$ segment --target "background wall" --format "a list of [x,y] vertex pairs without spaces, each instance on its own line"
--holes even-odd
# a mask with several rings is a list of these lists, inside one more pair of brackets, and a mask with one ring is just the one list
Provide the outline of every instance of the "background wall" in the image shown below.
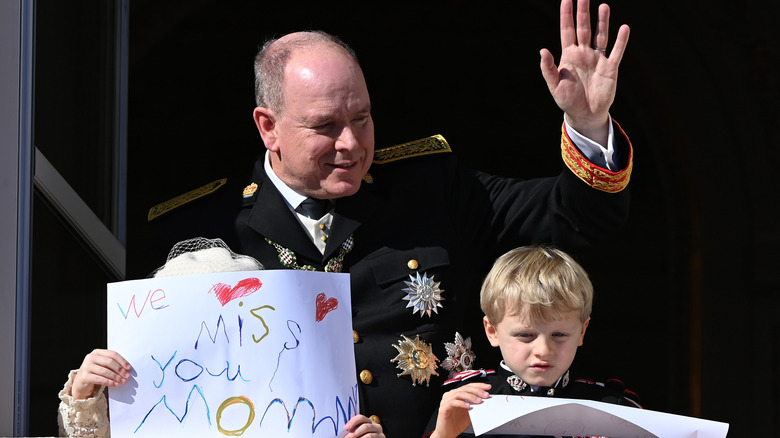
[[[778,80],[780,57],[773,27],[780,18],[777,4],[755,0],[740,3],[721,1],[612,2],[612,38],[621,22],[632,26],[631,40],[622,64],[618,96],[611,112],[629,134],[635,148],[631,220],[609,245],[578,256],[592,276],[598,295],[588,337],[575,363],[578,373],[598,380],[617,376],[642,397],[647,408],[729,422],[733,436],[770,435],[780,428],[780,384],[776,371],[780,366],[780,325],[775,315],[780,306],[779,237],[772,214],[778,206]],[[268,36],[309,28],[323,29],[340,36],[358,51],[371,92],[379,148],[438,133],[444,135],[463,162],[495,173],[529,178],[556,174],[562,166],[558,147],[562,115],[548,93],[538,67],[540,47],[548,47],[559,57],[558,3],[550,0],[527,0],[516,5],[485,3],[456,8],[452,2],[329,4],[306,5],[280,2],[189,0],[168,1],[132,0],[131,11],[128,266],[131,277],[143,277],[164,261],[159,254],[149,253],[146,214],[151,206],[214,180],[240,172],[262,147],[251,117],[253,102],[252,60],[258,45]]]

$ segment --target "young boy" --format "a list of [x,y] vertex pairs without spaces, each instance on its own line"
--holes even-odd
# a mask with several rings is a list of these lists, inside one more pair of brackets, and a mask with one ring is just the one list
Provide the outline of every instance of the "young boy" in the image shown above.
[[593,294],[593,288],[585,270],[567,254],[555,248],[538,246],[516,248],[497,259],[483,284],[480,297],[485,331],[492,346],[499,347],[503,358],[496,370],[478,370],[459,373],[445,383],[445,388],[454,387],[444,394],[438,412],[432,417],[426,437],[443,438],[472,435],[462,434],[471,424],[468,412],[472,404],[479,404],[492,394],[571,398],[592,400],[639,407],[634,394],[626,390],[621,382],[614,380],[599,384],[583,380],[570,381],[569,368],[583,339],[590,320]]

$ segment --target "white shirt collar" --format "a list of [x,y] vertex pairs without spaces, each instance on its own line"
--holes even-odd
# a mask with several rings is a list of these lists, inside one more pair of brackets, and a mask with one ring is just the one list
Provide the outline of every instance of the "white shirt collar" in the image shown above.
[[267,150],[264,157],[264,169],[271,181],[280,193],[290,209],[294,211],[307,197],[293,190],[278,177],[273,170],[270,163],[269,153]]
[[271,181],[280,193],[288,206],[295,215],[301,225],[320,252],[324,253],[326,246],[327,235],[331,227],[333,219],[333,215],[328,213],[318,220],[311,219],[298,213],[296,209],[307,197],[295,191],[284,183],[274,172],[270,164],[269,152],[266,151],[264,159],[264,168],[266,173]]

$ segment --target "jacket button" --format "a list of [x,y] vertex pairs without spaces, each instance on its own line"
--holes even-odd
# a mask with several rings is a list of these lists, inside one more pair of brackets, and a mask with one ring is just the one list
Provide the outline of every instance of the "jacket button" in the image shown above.
[[379,417],[375,415],[372,415],[368,418],[370,419],[375,423],[377,424],[381,424]]
[[371,384],[373,381],[373,377],[372,373],[368,370],[362,370],[360,373],[360,380],[365,384]]
[[360,338],[358,332],[354,330],[353,331],[353,343],[357,343],[358,342]]
[[412,259],[408,261],[407,265],[409,269],[416,270],[419,266],[418,260]]

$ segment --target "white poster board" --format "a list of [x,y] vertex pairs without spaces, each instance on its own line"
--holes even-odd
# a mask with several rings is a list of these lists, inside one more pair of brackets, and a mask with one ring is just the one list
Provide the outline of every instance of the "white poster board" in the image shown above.
[[131,363],[133,378],[127,384],[109,390],[111,432],[112,438],[161,436],[213,437],[234,436],[343,437],[345,423],[359,411],[351,321],[349,275],[343,274],[286,270],[218,273],[156,278],[108,284],[108,348],[117,351]]
[[477,405],[473,405],[469,413],[472,423],[473,432],[477,435],[505,434],[510,435],[578,436],[607,436],[611,438],[726,438],[729,424],[719,422],[600,402],[574,399],[494,395]]

